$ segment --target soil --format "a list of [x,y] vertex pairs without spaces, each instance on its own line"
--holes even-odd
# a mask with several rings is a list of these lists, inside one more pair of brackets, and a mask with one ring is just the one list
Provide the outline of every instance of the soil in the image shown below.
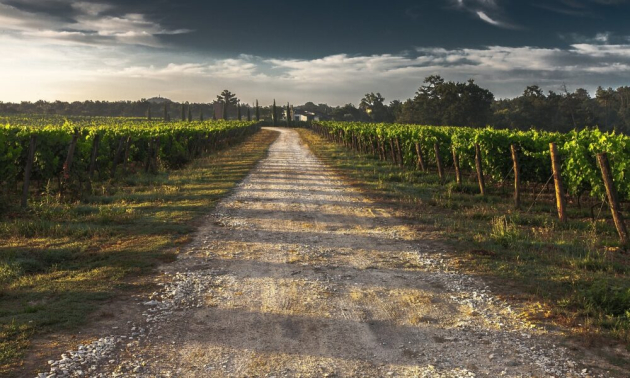
[[[272,128],[280,133],[267,155],[229,197],[223,200],[201,225],[192,242],[173,264],[164,265],[156,281],[162,289],[110,309],[114,317],[105,323],[111,331],[100,336],[117,336],[116,349],[81,372],[86,376],[185,377],[322,377],[350,376],[373,377],[391,376],[412,377],[564,377],[627,376],[588,350],[576,347],[560,329],[536,326],[519,316],[509,303],[497,297],[482,280],[459,272],[449,257],[448,248],[432,230],[408,224],[387,208],[371,201],[349,185],[315,157],[293,129]],[[67,369],[66,376],[75,376],[77,368]]]

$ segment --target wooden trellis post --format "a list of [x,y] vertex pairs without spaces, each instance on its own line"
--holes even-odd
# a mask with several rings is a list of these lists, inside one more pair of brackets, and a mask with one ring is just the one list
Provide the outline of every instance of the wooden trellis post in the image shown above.
[[89,178],[89,180],[92,180],[93,175],[96,168],[96,162],[98,155],[98,151],[100,139],[100,135],[98,133],[94,138],[93,143],[90,162],[88,174]]
[[461,186],[463,181],[462,178],[461,170],[460,168],[459,157],[456,152],[455,148],[452,148],[453,161],[454,165],[455,172],[456,178],[456,182],[458,186]]
[[511,154],[513,162],[514,178],[514,194],[515,208],[518,209],[520,208],[520,168],[518,156],[518,151],[516,146],[513,143],[511,146]]
[[26,208],[28,203],[28,199],[30,179],[31,174],[32,170],[34,157],[36,146],[36,135],[31,135],[30,139],[28,156],[27,157],[27,163],[25,168],[23,184],[23,190],[21,202],[21,207]]
[[479,185],[480,189],[480,194],[485,197],[486,192],[485,185],[485,181],[483,171],[483,167],[482,163],[481,152],[479,144],[475,144],[475,152],[476,150],[475,158],[475,162],[478,180]]
[[395,145],[397,150],[397,154],[398,164],[400,168],[403,168],[404,166],[404,161],[402,151],[400,144],[400,143],[398,136],[395,140]]
[[438,174],[441,182],[444,182],[444,172],[442,160],[438,143],[434,143],[434,148],[436,161]]
[[619,203],[616,189],[613,182],[612,173],[607,155],[606,153],[601,153],[596,156],[601,170],[603,179],[605,186],[609,204],[611,209],[613,219],[622,243],[627,246],[630,241],[627,229],[621,211],[621,207]]
[[553,174],[555,185],[556,201],[558,212],[559,220],[563,223],[567,221],[566,208],[566,201],[564,193],[564,189],[561,174],[561,166],[559,153],[557,147],[555,143],[550,143],[550,149],[552,165]]
[[416,142],[415,145],[417,156],[417,168],[423,170],[421,171],[426,172],[426,166],[419,142]]
[[391,157],[393,164],[397,164],[396,154],[394,146],[394,143],[392,139],[389,139],[389,141]]
[[68,179],[70,175],[72,163],[73,163],[74,154],[76,147],[79,135],[78,129],[73,135],[71,143],[69,147],[69,148],[66,160],[63,168],[65,179]]

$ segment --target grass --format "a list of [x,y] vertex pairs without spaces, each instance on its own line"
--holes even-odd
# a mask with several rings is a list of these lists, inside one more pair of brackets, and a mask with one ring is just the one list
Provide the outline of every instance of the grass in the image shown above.
[[404,208],[413,222],[420,222],[442,234],[457,252],[457,261],[462,269],[471,273],[484,275],[488,281],[496,283],[497,292],[513,299],[522,300],[527,311],[528,317],[568,326],[591,341],[602,340],[600,336],[621,341],[630,349],[630,256],[619,247],[618,236],[606,210],[602,211],[603,217],[595,221],[590,220],[590,206],[580,209],[573,203],[569,210],[570,221],[565,224],[558,223],[551,193],[537,200],[529,211],[535,196],[531,193],[523,198],[523,211],[514,210],[510,190],[495,186],[489,188],[490,195],[482,198],[472,176],[460,187],[451,181],[442,186],[436,174],[425,174],[411,169],[403,170],[370,156],[360,154],[331,143],[309,130],[299,129],[301,136],[319,158],[337,170],[351,182],[379,201]]
[[139,278],[152,273],[159,264],[174,261],[179,247],[187,243],[198,219],[205,214],[238,183],[264,155],[277,133],[263,130],[238,145],[196,160],[181,170],[150,175],[140,174],[126,177],[123,182],[103,184],[93,188],[93,194],[80,203],[65,203],[57,197],[42,195],[34,201],[27,212],[9,206],[0,216],[0,375],[8,374],[18,366],[33,337],[51,332],[77,329],[107,299],[143,289]]

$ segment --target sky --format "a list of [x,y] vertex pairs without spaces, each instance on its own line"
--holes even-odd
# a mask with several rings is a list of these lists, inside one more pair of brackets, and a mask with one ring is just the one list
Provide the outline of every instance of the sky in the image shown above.
[[438,74],[447,80],[462,81],[472,79],[501,98],[519,96],[527,85],[538,85],[547,90],[586,88],[592,95],[599,85],[614,88],[630,84],[630,0],[404,0],[376,1],[362,0],[277,1],[107,0],[85,1],[53,0],[0,0],[0,102],[31,101],[134,100],[162,95],[175,101],[210,102],[224,89],[230,89],[245,103],[278,101],[299,104],[310,101],[332,105],[357,104],[366,92],[380,92],[388,101],[413,97],[427,75]]

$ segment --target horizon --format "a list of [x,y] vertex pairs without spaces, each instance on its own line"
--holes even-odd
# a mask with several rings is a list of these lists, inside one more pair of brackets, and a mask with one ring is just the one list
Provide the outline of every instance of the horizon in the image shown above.
[[514,4],[499,0],[479,0],[401,1],[384,6],[376,2],[347,1],[340,5],[326,2],[315,5],[282,1],[262,5],[257,2],[224,3],[166,0],[158,5],[137,1],[68,1],[0,0],[0,40],[4,53],[0,60],[0,76],[5,90],[0,94],[1,102],[43,101],[136,101],[158,93],[176,102],[210,103],[223,89],[230,89],[245,103],[270,104],[274,98],[281,102],[326,104],[333,106],[358,103],[365,93],[380,92],[387,102],[412,98],[426,76],[438,74],[450,81],[474,80],[480,86],[493,92],[497,99],[515,98],[529,85],[537,85],[546,91],[560,91],[565,83],[570,91],[584,87],[592,96],[598,86],[615,88],[630,84],[630,33],[625,21],[630,5],[627,0],[527,1]]

